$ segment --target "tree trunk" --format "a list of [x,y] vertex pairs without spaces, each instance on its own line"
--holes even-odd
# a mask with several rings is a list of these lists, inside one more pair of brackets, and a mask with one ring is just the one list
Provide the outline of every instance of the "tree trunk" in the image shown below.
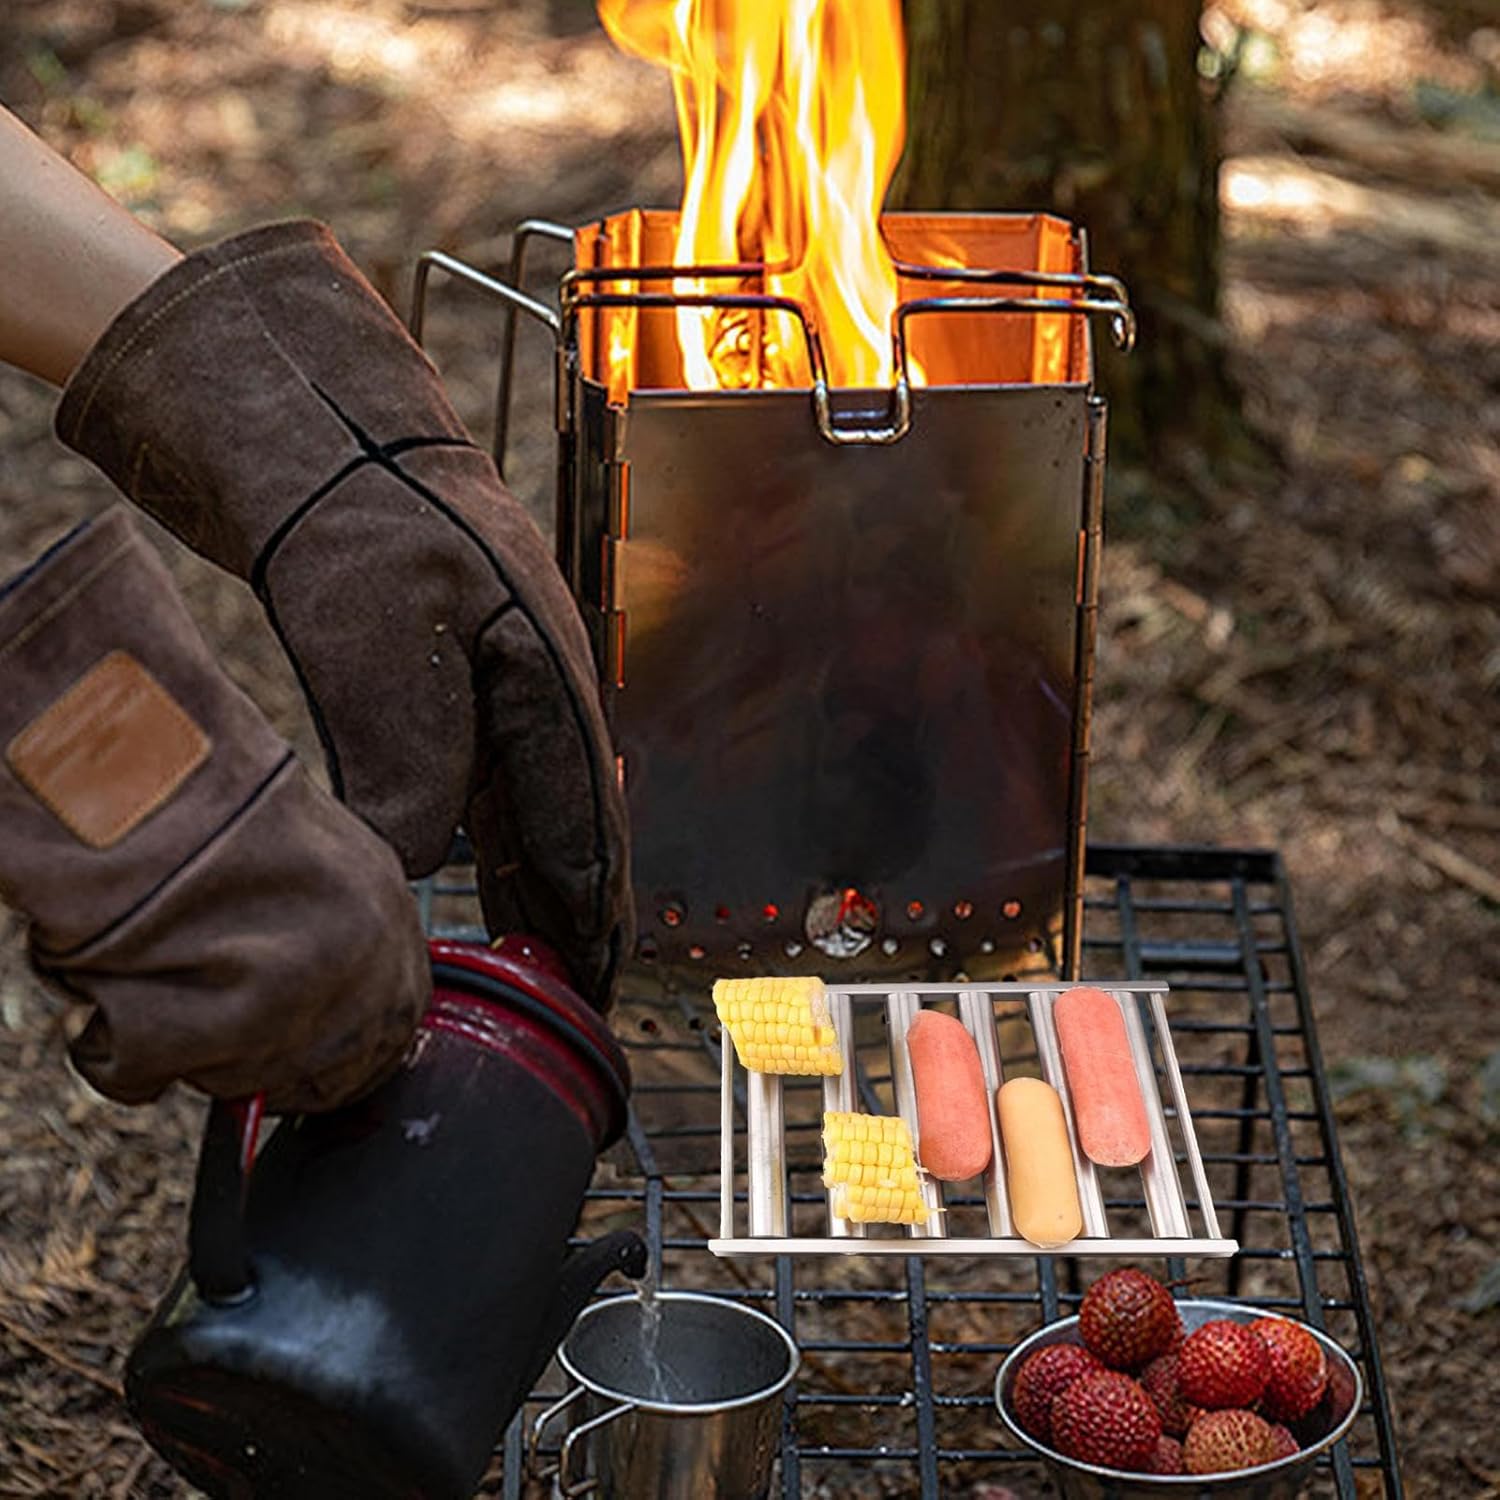
[[1127,460],[1159,455],[1163,440],[1219,457],[1237,428],[1237,404],[1225,371],[1218,320],[1218,140],[1216,108],[1198,73],[1200,0],[906,0],[909,59],[907,147],[892,201],[910,207],[1009,210],[1051,209],[1088,229],[1091,266],[1124,278],[1140,315],[1140,345],[1129,359],[1116,356],[1106,337],[1098,337],[1101,387],[1111,401],[1111,447]]

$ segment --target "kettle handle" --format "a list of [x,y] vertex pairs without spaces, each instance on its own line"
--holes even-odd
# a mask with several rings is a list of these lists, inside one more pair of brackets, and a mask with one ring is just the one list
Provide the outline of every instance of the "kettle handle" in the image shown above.
[[190,1276],[203,1300],[218,1305],[234,1305],[254,1296],[255,1280],[246,1242],[244,1213],[247,1179],[264,1115],[265,1095],[228,1101],[215,1098],[211,1103],[198,1159],[188,1232]]

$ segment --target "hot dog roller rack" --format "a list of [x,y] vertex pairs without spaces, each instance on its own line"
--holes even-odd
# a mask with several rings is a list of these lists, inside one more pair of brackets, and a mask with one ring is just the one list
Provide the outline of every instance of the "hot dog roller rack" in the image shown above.
[[[1120,1004],[1150,1129],[1151,1150],[1138,1168],[1110,1169],[1117,1183],[1131,1177],[1142,1194],[1150,1232],[1112,1231],[1100,1171],[1079,1149],[1072,1098],[1053,1020],[1054,1000],[1071,986],[1060,983],[961,984],[832,986],[825,995],[845,1064],[840,1074],[811,1080],[742,1069],[727,1038],[722,1047],[721,1095],[720,1234],[707,1247],[717,1255],[819,1254],[1036,1255],[1039,1248],[1016,1233],[1006,1195],[1004,1161],[995,1103],[1006,1063],[1001,1037],[1025,1032],[1024,1050],[1037,1058],[1042,1076],[1062,1097],[1083,1221],[1082,1236],[1047,1253],[1070,1256],[1234,1255],[1238,1242],[1222,1236],[1167,1021],[1165,983],[1099,984]],[[921,1140],[906,1033],[924,1004],[951,1006],[978,1048],[989,1106],[991,1149],[990,1164],[973,1184],[943,1184],[923,1173],[922,1188],[930,1212],[925,1225],[894,1226],[851,1223],[818,1206],[816,1192],[795,1193],[793,1182],[820,1167],[818,1121],[821,1111],[899,1112],[921,1157]],[[746,1128],[735,1128],[740,1111]]]

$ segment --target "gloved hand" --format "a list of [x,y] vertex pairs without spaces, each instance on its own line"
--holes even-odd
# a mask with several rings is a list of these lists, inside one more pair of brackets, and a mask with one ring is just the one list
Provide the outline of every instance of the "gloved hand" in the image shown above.
[[197,550],[252,583],[294,663],[320,729],[335,790],[394,846],[411,876],[440,866],[460,822],[474,842],[485,917],[491,932],[533,931],[561,951],[584,998],[605,1006],[630,931],[625,813],[588,643],[576,606],[539,533],[458,421],[430,364],[321,225],[303,222],[258,229],[191,256],[160,277],[109,328],[71,378],[56,418],[59,437],[99,465],[131,498]]
[[30,958],[39,973],[94,1010],[71,1050],[79,1071],[99,1090],[126,1103],[148,1101],[176,1078],[230,1099],[264,1090],[273,1111],[328,1109],[366,1090],[397,1067],[430,994],[430,973],[416,908],[394,855],[370,829],[316,787],[250,701],[223,676],[185,610],[165,568],[121,507],[73,533],[0,592],[0,895],[30,919]]

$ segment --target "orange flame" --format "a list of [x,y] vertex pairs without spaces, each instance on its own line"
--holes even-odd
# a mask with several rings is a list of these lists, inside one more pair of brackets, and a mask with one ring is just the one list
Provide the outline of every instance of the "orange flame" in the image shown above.
[[[764,291],[797,300],[809,309],[823,343],[833,386],[883,386],[892,383],[891,317],[897,301],[897,276],[879,230],[879,210],[904,142],[904,49],[899,0],[597,0],[601,20],[618,46],[672,70],[686,179],[673,264],[765,263]],[[686,387],[706,390],[807,385],[811,377],[802,332],[790,314],[679,308],[676,317]],[[744,291],[746,283],[682,279],[672,283],[679,293]]]

